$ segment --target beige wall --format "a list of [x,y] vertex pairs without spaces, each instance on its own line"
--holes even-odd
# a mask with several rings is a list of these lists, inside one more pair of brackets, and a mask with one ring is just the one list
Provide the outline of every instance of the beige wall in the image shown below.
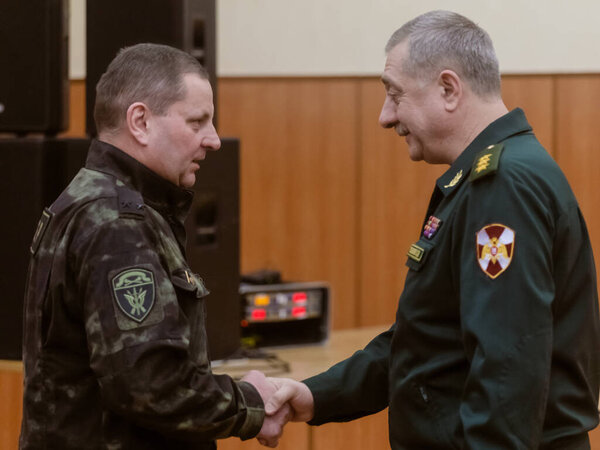
[[[384,63],[383,47],[390,34],[404,22],[421,13],[432,9],[449,8],[447,0],[423,0],[416,2],[401,0],[249,0],[217,0],[217,13],[218,75],[226,76],[378,75]],[[567,73],[600,72],[600,29],[597,25],[597,19],[600,15],[600,2],[593,0],[454,0],[450,8],[471,17],[488,31],[495,43],[503,73]],[[85,78],[85,0],[71,0],[71,38],[70,71],[72,80]]]

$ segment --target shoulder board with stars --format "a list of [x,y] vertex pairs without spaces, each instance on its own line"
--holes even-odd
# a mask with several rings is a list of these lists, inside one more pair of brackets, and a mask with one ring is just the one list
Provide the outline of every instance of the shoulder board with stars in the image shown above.
[[499,143],[500,144],[491,145],[479,152],[474,161],[469,177],[469,181],[473,181],[496,172],[498,168],[500,156],[505,144]]

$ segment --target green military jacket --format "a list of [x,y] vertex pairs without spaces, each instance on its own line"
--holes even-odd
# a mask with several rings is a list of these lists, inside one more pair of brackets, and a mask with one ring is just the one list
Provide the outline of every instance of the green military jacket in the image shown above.
[[491,124],[463,152],[444,175],[438,178],[419,238],[407,253],[409,270],[398,306],[395,324],[359,352],[324,373],[305,381],[315,396],[315,424],[353,419],[389,407],[389,436],[392,449],[589,449],[587,432],[598,424],[598,399],[600,376],[600,335],[596,275],[589,237],[579,207],[563,173],[535,138],[522,110],[516,109]]
[[212,374],[207,354],[204,298],[208,293],[202,281],[189,267],[184,258],[185,236],[183,222],[191,204],[192,194],[166,181],[126,154],[106,143],[93,140],[86,164],[52,206],[44,212],[32,244],[25,303],[24,368],[24,407],[20,444],[22,449],[207,449],[215,447],[214,439],[232,436],[251,438],[260,430],[264,416],[262,400],[253,386],[243,382],[237,383],[227,376]]

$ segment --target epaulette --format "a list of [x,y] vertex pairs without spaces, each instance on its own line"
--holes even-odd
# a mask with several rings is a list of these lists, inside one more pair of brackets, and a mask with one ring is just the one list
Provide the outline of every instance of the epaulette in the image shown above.
[[474,161],[470,174],[469,181],[473,181],[496,172],[498,168],[500,156],[505,144],[499,143],[500,144],[491,145],[479,152]]
[[116,186],[118,201],[119,216],[122,217],[141,219],[145,217],[145,207],[142,196],[139,192],[124,186]]

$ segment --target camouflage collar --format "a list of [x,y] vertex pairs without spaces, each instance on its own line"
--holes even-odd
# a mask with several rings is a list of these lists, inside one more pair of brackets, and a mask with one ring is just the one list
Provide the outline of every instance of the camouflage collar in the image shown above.
[[142,194],[145,203],[155,209],[164,216],[176,218],[179,222],[183,223],[191,205],[194,191],[183,189],[164,179],[132,157],[110,144],[94,139],[91,144],[86,162],[86,168],[106,173],[120,180],[128,186]]

